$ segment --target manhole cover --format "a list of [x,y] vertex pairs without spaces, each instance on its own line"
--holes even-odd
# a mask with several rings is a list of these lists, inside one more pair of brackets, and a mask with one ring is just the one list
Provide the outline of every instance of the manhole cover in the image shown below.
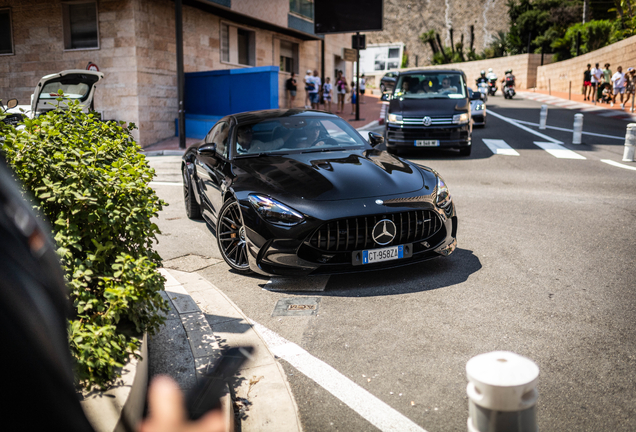
[[293,298],[285,298],[278,301],[273,311],[272,316],[299,316],[316,315],[319,304],[319,298],[311,297],[297,297]]

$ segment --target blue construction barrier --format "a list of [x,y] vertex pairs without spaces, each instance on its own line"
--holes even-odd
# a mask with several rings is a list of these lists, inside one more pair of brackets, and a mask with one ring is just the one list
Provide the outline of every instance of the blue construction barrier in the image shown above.
[[[278,108],[278,77],[279,69],[276,65],[250,68],[220,70],[186,73],[185,82],[186,137],[203,139],[212,126],[222,117],[231,114],[248,111]],[[178,136],[178,120],[175,118],[175,131]]]

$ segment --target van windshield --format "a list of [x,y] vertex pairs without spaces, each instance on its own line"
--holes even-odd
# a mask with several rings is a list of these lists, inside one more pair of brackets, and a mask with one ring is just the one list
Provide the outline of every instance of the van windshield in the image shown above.
[[429,72],[413,74],[400,75],[396,84],[394,92],[394,98],[405,99],[460,99],[466,97],[465,88],[463,77],[460,73],[450,73]]

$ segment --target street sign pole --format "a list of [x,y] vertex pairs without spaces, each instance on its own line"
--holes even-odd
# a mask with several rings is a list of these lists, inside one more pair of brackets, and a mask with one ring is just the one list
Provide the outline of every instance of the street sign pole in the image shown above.
[[360,34],[358,31],[356,34],[357,41],[356,48],[356,114],[355,119],[356,121],[360,120],[360,61]]

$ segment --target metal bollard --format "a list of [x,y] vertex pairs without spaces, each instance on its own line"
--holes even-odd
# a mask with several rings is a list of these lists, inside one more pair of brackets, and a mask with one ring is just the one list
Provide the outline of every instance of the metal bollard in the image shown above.
[[540,116],[540,120],[539,129],[541,130],[545,130],[546,128],[547,117],[548,111],[548,106],[544,103],[541,107]]
[[583,117],[583,114],[579,113],[578,113],[574,115],[573,133],[573,137],[572,144],[581,144],[582,140]]
[[635,157],[636,137],[636,123],[631,123],[627,125],[625,141],[624,155],[622,161],[627,162],[633,162]]
[[475,356],[467,362],[466,368],[468,381],[467,394],[469,398],[469,416],[467,425],[470,432],[538,432],[536,417],[536,403],[538,398],[537,383],[538,385],[539,368],[533,361],[511,352],[503,351],[498,351]]

